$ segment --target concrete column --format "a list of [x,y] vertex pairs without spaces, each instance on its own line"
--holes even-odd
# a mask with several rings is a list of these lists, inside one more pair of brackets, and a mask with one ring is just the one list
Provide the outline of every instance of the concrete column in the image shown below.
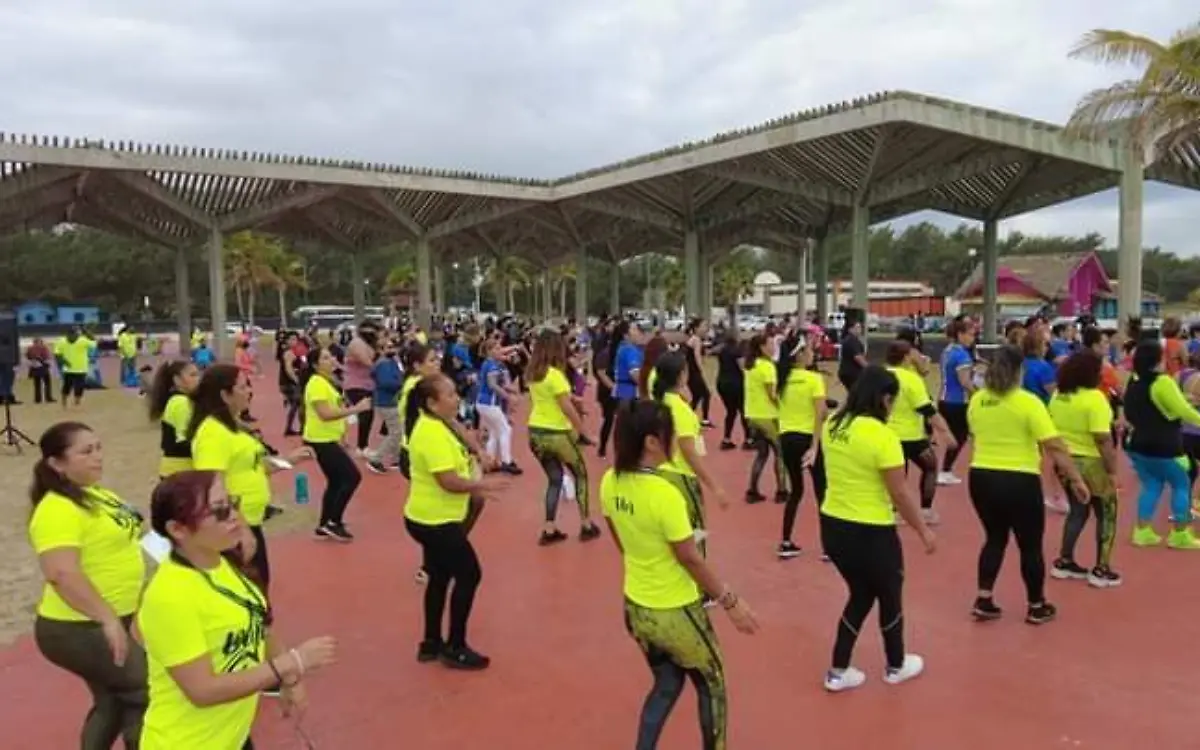
[[796,312],[803,321],[807,310],[807,293],[808,275],[807,271],[808,253],[808,242],[806,241],[801,245],[797,255],[798,263],[797,284],[798,288],[797,293],[797,301]]
[[620,281],[621,269],[620,264],[614,261],[611,265],[609,278],[610,286],[610,299],[609,312],[610,316],[620,316],[622,309],[620,299]]
[[434,309],[437,315],[444,316],[446,312],[446,302],[444,277],[442,265],[439,263],[433,265],[434,305]]
[[232,355],[228,333],[226,329],[227,319],[226,289],[224,271],[224,239],[220,230],[214,226],[210,231],[207,248],[210,294],[210,314],[212,333],[212,347],[217,360],[231,359]]
[[711,249],[705,256],[703,263],[704,267],[705,302],[704,315],[706,319],[711,320],[713,312],[715,295],[714,288],[714,271],[715,265],[711,261]]
[[417,284],[416,305],[414,320],[418,325],[428,330],[432,328],[434,310],[433,303],[432,257],[430,245],[427,238],[422,237],[417,240],[416,249]]
[[350,266],[352,278],[352,289],[354,313],[355,324],[360,323],[365,319],[365,299],[366,295],[365,282],[361,260],[357,253],[353,252],[350,255]]
[[702,305],[701,286],[703,273],[701,266],[699,235],[694,229],[690,229],[685,232],[683,254],[683,259],[685,279],[685,301],[686,315],[690,317],[701,314]]
[[578,324],[586,327],[588,315],[588,254],[586,248],[581,246],[577,250],[575,290],[575,307],[574,316]]
[[543,323],[547,322],[553,315],[554,310],[552,296],[552,287],[548,270],[543,270],[540,278],[541,288],[542,310],[542,317]]
[[829,298],[829,253],[827,241],[825,236],[819,236],[816,241],[815,248],[815,270],[816,306],[819,325],[825,326],[830,311]]
[[996,343],[997,337],[998,265],[998,222],[995,218],[984,221],[983,232],[984,237],[983,260],[983,290],[982,294],[983,306],[983,343]]
[[508,280],[502,277],[500,273],[494,270],[493,273],[493,289],[496,299],[495,310],[497,314],[502,316],[510,312],[507,308],[508,297],[507,292]]
[[186,249],[181,246],[176,248],[175,261],[175,278],[177,315],[179,342],[179,356],[186,359],[190,346],[190,340],[192,329],[190,287],[188,268],[188,254]]
[[869,208],[861,205],[855,205],[852,209],[851,223],[852,275],[852,290],[854,307],[862,309],[865,313],[869,304]]
[[1124,330],[1126,322],[1135,317],[1140,317],[1143,292],[1143,276],[1142,272],[1144,176],[1141,154],[1133,151],[1126,155],[1126,162],[1119,181],[1118,311],[1120,329]]

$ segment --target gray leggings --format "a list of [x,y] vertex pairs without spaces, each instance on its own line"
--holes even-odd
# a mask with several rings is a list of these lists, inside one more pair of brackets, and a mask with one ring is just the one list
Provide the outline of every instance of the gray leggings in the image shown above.
[[[141,732],[143,716],[148,705],[146,653],[130,635],[125,665],[119,667],[114,664],[108,644],[98,623],[59,621],[37,617],[33,633],[38,648],[48,661],[84,680],[93,696],[93,704],[84,721],[81,732],[81,750],[111,750],[118,737],[123,738],[126,750],[137,750]],[[125,617],[122,621],[128,630],[132,617]]]

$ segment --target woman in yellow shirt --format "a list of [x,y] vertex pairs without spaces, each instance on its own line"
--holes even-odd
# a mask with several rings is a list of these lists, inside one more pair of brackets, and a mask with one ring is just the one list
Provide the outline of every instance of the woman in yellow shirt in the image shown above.
[[707,526],[702,487],[724,510],[729,504],[725,492],[704,465],[706,451],[699,417],[682,395],[689,381],[689,371],[686,356],[682,351],[670,351],[657,358],[653,371],[654,386],[651,394],[654,400],[666,406],[671,414],[674,438],[671,448],[670,460],[662,465],[662,475],[674,483],[688,501],[689,521],[697,533],[697,543],[702,555],[706,555]]
[[424,378],[440,374],[440,364],[437,352],[430,346],[416,342],[411,342],[405,352],[404,363],[406,372],[397,404],[401,423],[400,454],[399,466],[402,474],[406,479],[410,479],[410,459],[407,447],[407,436],[414,426],[406,421],[409,411],[408,406],[411,394],[419,382]]
[[1073,461],[1041,398],[1022,388],[1024,357],[1022,351],[1008,345],[995,350],[985,376],[983,388],[972,395],[968,408],[968,425],[974,445],[968,484],[970,496],[986,536],[978,561],[978,592],[971,615],[981,621],[998,619],[1003,611],[994,603],[993,590],[1010,536],[1015,536],[1020,554],[1020,566],[1028,603],[1026,623],[1037,625],[1053,620],[1057,609],[1044,598],[1046,566],[1043,553],[1045,516],[1041,477],[1043,451],[1050,456],[1077,502],[1090,502],[1090,492]]
[[564,477],[568,471],[572,476],[581,520],[580,541],[590,541],[600,536],[600,530],[590,514],[587,467],[579,445],[584,429],[583,421],[572,400],[571,386],[566,376],[567,360],[566,346],[560,334],[550,329],[539,332],[526,373],[532,407],[528,422],[531,450],[546,474],[548,482],[545,494],[545,522],[538,543],[544,546],[564,541],[568,536],[556,526],[558,504],[564,492]]
[[305,417],[302,435],[304,441],[312,450],[326,481],[319,523],[314,532],[316,538],[347,542],[353,541],[353,536],[345,526],[344,515],[347,507],[362,479],[361,472],[342,444],[345,437],[347,418],[371,410],[373,406],[371,398],[366,398],[351,406],[345,405],[335,378],[337,361],[326,345],[309,354],[314,369],[305,387],[304,395]]
[[641,649],[653,675],[653,687],[644,702],[639,721],[636,748],[648,750],[655,747],[687,680],[691,681],[699,695],[699,719],[703,747],[707,750],[726,750],[727,700],[723,659],[712,624],[702,604],[702,594],[719,603],[739,631],[752,634],[759,628],[754,613],[712,570],[697,547],[687,499],[658,469],[669,462],[675,440],[669,407],[655,401],[635,401],[621,405],[617,416],[614,467],[604,475],[599,489],[604,515],[623,560],[626,628]]
[[821,535],[824,549],[847,585],[849,597],[838,622],[831,666],[824,679],[825,690],[837,692],[860,687],[867,675],[851,665],[851,656],[862,626],[877,601],[886,659],[885,682],[896,686],[923,673],[924,659],[905,650],[902,596],[904,569],[902,546],[896,529],[895,514],[916,530],[927,552],[935,550],[935,537],[907,489],[904,474],[905,460],[900,440],[886,424],[901,388],[894,374],[873,364],[862,371],[842,407],[825,422],[822,444],[828,483],[825,501],[821,508]]
[[773,454],[777,489],[775,496],[776,502],[785,503],[789,496],[787,469],[783,461],[780,444],[778,383],[777,368],[773,359],[774,341],[761,334],[756,334],[750,340],[747,348],[744,405],[743,411],[755,434],[755,457],[752,464],[746,502],[751,503],[763,502],[765,498],[759,491],[759,482],[769,457]]
[[[270,474],[277,469],[268,459],[266,446],[237,418],[250,404],[252,389],[248,375],[233,364],[216,364],[205,371],[193,393],[193,412],[189,428],[193,469],[220,473],[226,491],[239,499],[239,509],[254,541],[248,562],[258,577],[257,583],[266,591],[269,587],[271,576],[266,539],[262,529],[271,500]],[[293,464],[311,457],[311,449],[300,447],[285,458]]]
[[143,525],[142,515],[100,485],[104,458],[99,437],[87,426],[77,422],[61,422],[47,429],[39,441],[41,457],[34,468],[30,497],[33,507],[28,532],[45,581],[34,626],[35,643],[48,661],[84,680],[92,694],[93,704],[82,726],[80,746],[85,750],[109,750],[121,736],[127,748],[136,748],[146,704],[146,663],[143,649],[129,637],[129,628],[144,584],[145,566],[139,543]]
[[[478,463],[474,462],[471,449],[452,425],[457,416],[460,401],[454,383],[444,375],[436,374],[420,379],[408,401],[406,422],[412,425],[409,441],[411,478],[404,513],[407,532],[422,547],[424,571],[427,577],[424,599],[425,628],[417,659],[422,662],[437,660],[452,668],[468,670],[486,669],[491,659],[471,649],[466,640],[468,621],[481,576],[480,562],[468,538],[491,488]],[[443,638],[443,621],[451,583],[448,638]]]
[[932,432],[937,444],[953,449],[957,444],[946,421],[938,412],[931,399],[923,377],[919,373],[924,361],[921,353],[906,340],[896,340],[890,344],[885,356],[886,368],[898,379],[899,391],[889,417],[888,425],[900,439],[906,464],[915,464],[920,470],[920,502],[922,515],[928,525],[937,525],[940,519],[933,506],[937,486],[938,472],[937,456],[934,449],[935,441],[930,439]]
[[159,467],[159,478],[192,468],[190,432],[190,426],[193,413],[191,395],[199,382],[199,372],[195,365],[185,360],[174,360],[163,363],[156,371],[148,399],[150,421],[159,421],[161,429],[160,446],[162,454]]
[[249,739],[261,691],[279,684],[286,712],[303,709],[306,700],[302,678],[334,662],[336,645],[331,637],[314,638],[288,650],[271,635],[272,616],[268,599],[231,553],[242,536],[236,498],[229,494],[216,471],[183,471],[165,479],[154,491],[151,502],[151,526],[171,543],[172,551],[152,577],[137,615],[137,626],[148,657],[149,707],[145,715],[139,750],[243,750],[253,747]]
[[[1090,501],[1072,502],[1063,529],[1060,554],[1051,567],[1051,576],[1057,579],[1087,580],[1094,588],[1118,587],[1122,579],[1110,566],[1117,521],[1117,454],[1112,434],[1113,412],[1107,395],[1100,389],[1103,359],[1091,349],[1084,349],[1066,358],[1057,371],[1057,387],[1049,406],[1050,416],[1068,448],[1073,462],[1092,493]],[[1076,563],[1074,553],[1079,538],[1092,512],[1096,518],[1096,565],[1090,571]]]
[[802,551],[792,540],[795,522],[804,491],[804,469],[810,472],[818,508],[823,504],[827,483],[821,446],[821,434],[827,411],[825,382],[821,373],[811,369],[813,354],[804,335],[794,332],[782,342],[778,372],[780,451],[789,476],[790,491],[784,508],[781,541],[777,549],[777,557],[787,560],[797,557]]

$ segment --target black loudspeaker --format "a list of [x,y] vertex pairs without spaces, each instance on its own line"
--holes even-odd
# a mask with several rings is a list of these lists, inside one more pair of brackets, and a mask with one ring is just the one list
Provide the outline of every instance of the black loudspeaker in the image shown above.
[[18,318],[15,312],[10,310],[0,310],[0,367],[16,367],[20,362],[20,342]]

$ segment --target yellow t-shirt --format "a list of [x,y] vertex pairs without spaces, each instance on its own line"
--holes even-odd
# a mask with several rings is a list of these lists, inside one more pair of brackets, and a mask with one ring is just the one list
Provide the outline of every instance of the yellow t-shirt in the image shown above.
[[[74,548],[78,550],[81,571],[105,602],[121,617],[132,614],[137,607],[144,581],[145,565],[139,542],[143,521],[139,513],[123,503],[114,493],[98,488],[90,488],[84,491],[90,507],[82,508],[63,495],[53,492],[47,493],[36,506],[29,523],[29,535],[34,551],[39,555],[55,549]],[[44,618],[59,621],[88,621],[88,617],[69,606],[50,583],[45,583],[36,613]]]
[[120,355],[122,358],[129,359],[136,357],[137,353],[137,340],[136,336],[130,333],[123,333],[118,335],[118,340],[117,342]]
[[414,427],[409,449],[411,478],[408,497],[404,511],[405,517],[418,523],[429,525],[439,525],[463,521],[467,514],[469,501],[468,493],[449,493],[436,482],[435,474],[451,471],[467,480],[474,476],[475,467],[469,450],[449,426],[437,418],[422,414]]
[[258,588],[223,559],[213,571],[199,571],[168,559],[157,569],[148,586],[136,619],[148,660],[149,707],[144,716],[140,750],[235,750],[243,747],[255,717],[259,698],[256,694],[228,703],[204,707],[193,705],[167,670],[204,658],[210,659],[214,673],[227,674],[255,668],[266,658],[266,599]]
[[[176,393],[169,398],[161,417],[161,425],[164,454],[160,461],[159,476],[166,477],[179,472],[192,469],[193,465],[190,456],[190,442],[187,438],[187,433],[193,414],[193,402],[187,395]],[[168,444],[169,439],[173,448],[179,454],[186,453],[189,455],[169,455],[165,448]],[[188,444],[185,450],[184,444]]]
[[786,386],[780,398],[779,416],[781,433],[797,433],[809,435],[813,434],[817,410],[817,401],[825,399],[827,393],[823,375],[800,367],[794,367],[789,373]]
[[406,419],[408,400],[413,390],[421,379],[420,375],[414,373],[405,377],[401,389],[397,404],[399,412],[399,418],[401,422],[401,428],[400,443],[401,447],[407,447],[407,440],[408,426]]
[[1022,388],[1015,388],[1007,394],[999,395],[987,389],[977,391],[971,398],[968,408],[968,425],[974,442],[971,468],[999,470],[1040,475],[1042,462],[1039,442],[1058,436],[1058,432],[1044,404],[1038,397]]
[[267,453],[265,446],[251,434],[241,430],[233,431],[213,417],[208,417],[201,423],[192,439],[192,462],[195,470],[220,472],[228,495],[239,498],[241,512],[250,526],[261,526],[271,498],[269,475],[263,459]]
[[924,417],[919,410],[932,405],[926,385],[920,375],[906,367],[890,367],[885,368],[895,375],[899,384],[899,392],[894,402],[887,425],[893,430],[902,442],[922,441],[927,439]]
[[674,431],[674,443],[671,450],[671,460],[661,468],[689,476],[695,476],[695,473],[688,462],[679,445],[679,439],[690,438],[696,440],[698,451],[703,456],[704,450],[702,443],[701,426],[699,418],[686,401],[678,393],[670,392],[664,395],[662,402],[670,410]]
[[779,414],[777,406],[769,400],[767,393],[768,388],[773,390],[777,383],[777,370],[774,364],[764,357],[760,357],[755,360],[755,365],[746,372],[745,380],[744,412],[747,419],[769,420],[778,418]]
[[570,383],[562,370],[556,367],[549,367],[544,378],[540,381],[528,383],[532,408],[528,420],[528,427],[558,431],[569,431],[573,428],[563,411],[558,401],[560,397],[571,393]]
[[325,402],[335,409],[341,405],[342,397],[336,387],[322,375],[314,374],[309,379],[304,391],[305,423],[302,437],[305,442],[316,443],[331,443],[340,442],[345,432],[346,426],[345,417],[327,421],[321,419],[314,407],[314,403]]
[[640,606],[652,609],[671,609],[695,603],[700,597],[699,587],[676,557],[671,545],[692,538],[694,530],[690,522],[686,499],[670,481],[649,470],[621,473],[609,468],[601,481],[600,490],[603,513],[612,525],[621,544],[624,570],[624,595],[631,601]]
[[86,375],[89,370],[89,355],[92,343],[86,336],[79,336],[73,343],[64,337],[55,343],[54,356],[62,361],[62,369],[65,374],[77,374]]
[[1099,435],[1109,436],[1114,416],[1106,395],[1098,389],[1083,389],[1070,394],[1056,392],[1052,397],[1048,408],[1051,419],[1063,438],[1073,456],[1097,458],[1102,456],[1094,436]]
[[654,387],[657,380],[657,373],[655,368],[652,368],[649,372],[647,378],[647,392],[649,397],[653,399],[654,393]]
[[859,416],[836,428],[832,420],[826,421],[823,432],[822,448],[827,480],[826,496],[819,512],[830,517],[863,524],[883,526],[894,525],[894,508],[882,472],[903,467],[905,461],[899,437],[884,423],[871,417]]

